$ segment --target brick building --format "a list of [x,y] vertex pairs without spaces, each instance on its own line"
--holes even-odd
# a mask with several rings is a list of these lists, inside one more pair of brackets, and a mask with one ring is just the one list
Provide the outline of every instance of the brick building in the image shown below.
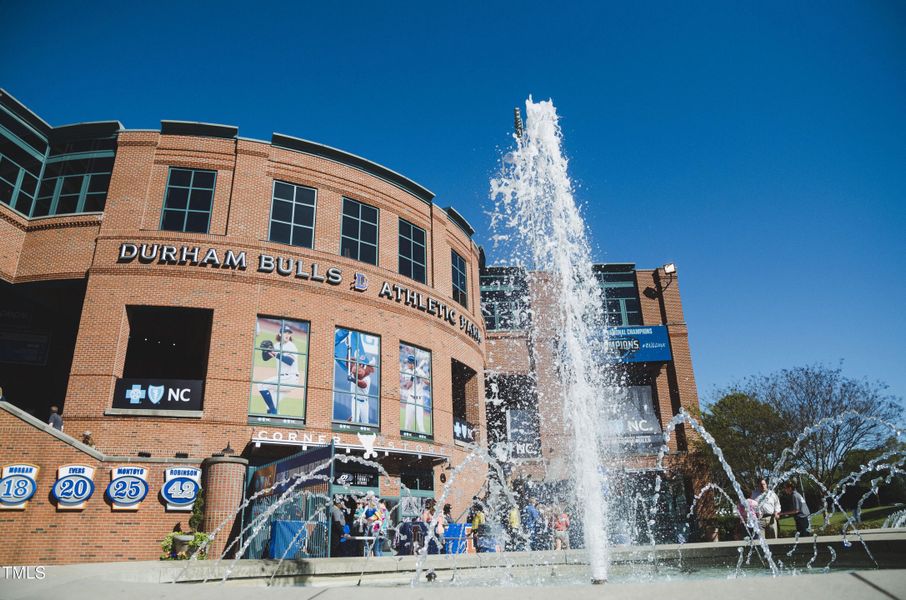
[[[33,465],[36,491],[26,506],[0,512],[0,523],[17,545],[0,550],[0,562],[10,564],[157,558],[160,540],[179,522],[185,530],[187,513],[167,508],[165,468],[186,480],[193,467],[203,467],[209,527],[234,503],[243,486],[244,460],[255,466],[303,450],[333,443],[338,452],[360,455],[372,444],[386,473],[366,478],[382,497],[439,496],[450,469],[465,460],[467,443],[484,444],[484,331],[478,286],[479,254],[469,224],[452,208],[439,208],[429,190],[384,166],[331,147],[276,133],[269,142],[241,138],[236,127],[163,120],[160,130],[128,130],[116,121],[52,127],[4,91],[0,91],[0,385],[8,402],[0,407],[0,466]],[[116,466],[145,468],[148,493],[138,510],[119,511],[105,491]],[[49,493],[65,464],[90,468],[95,492],[76,511]],[[477,462],[459,474],[449,500],[462,511],[486,477]],[[8,510],[24,475],[10,472],[0,493]],[[64,421],[62,434],[45,425],[51,404],[60,406]],[[84,431],[90,431],[95,447],[79,443]],[[238,456],[217,456],[230,446]],[[349,476],[363,470],[348,463]]]
[[[556,369],[557,342],[554,317],[558,294],[544,273],[527,273],[511,267],[482,267],[480,281],[483,309],[488,334],[486,372],[488,392],[487,418],[488,444],[493,454],[506,458],[513,480],[530,480],[543,487],[561,491],[571,469],[571,443],[564,439],[562,404]],[[624,413],[610,424],[625,457],[620,466],[626,475],[610,502],[617,503],[638,493],[651,499],[656,470],[656,456],[662,445],[664,431],[681,408],[697,416],[699,405],[675,265],[651,269],[636,269],[635,264],[598,264],[592,268],[605,296],[608,337]],[[696,434],[680,424],[671,435],[663,471],[664,483],[656,533],[662,541],[676,541],[674,523],[682,523],[696,483],[688,436]]]

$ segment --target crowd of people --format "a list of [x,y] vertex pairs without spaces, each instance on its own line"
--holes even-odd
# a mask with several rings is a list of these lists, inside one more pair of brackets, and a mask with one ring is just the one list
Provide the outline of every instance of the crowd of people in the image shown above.
[[570,549],[570,519],[568,513],[557,503],[546,505],[539,503],[536,497],[530,497],[523,507],[513,505],[506,515],[505,532],[501,539],[494,535],[487,519],[483,503],[479,501],[474,502],[469,519],[474,546],[477,552],[536,550],[553,550]]
[[[428,554],[439,554],[445,552],[448,526],[455,523],[450,504],[446,504],[438,515],[435,499],[427,499],[419,516],[402,519],[395,526],[387,502],[368,491],[364,497],[352,498],[339,495],[334,497],[331,512],[331,556],[381,556],[389,552],[400,554],[414,554],[427,547]],[[354,500],[355,508],[348,507]]]

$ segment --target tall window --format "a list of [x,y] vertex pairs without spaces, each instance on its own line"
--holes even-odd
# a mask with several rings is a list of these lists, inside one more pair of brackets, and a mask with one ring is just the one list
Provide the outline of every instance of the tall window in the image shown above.
[[596,276],[599,281],[604,293],[606,309],[605,315],[608,326],[630,326],[642,324],[642,317],[634,264],[604,264],[594,266]]
[[455,251],[451,251],[452,259],[452,277],[453,299],[465,307],[468,307],[467,279],[466,266],[465,260]]
[[269,422],[288,420],[304,420],[305,412],[309,342],[309,322],[263,317],[258,317],[253,352],[253,366],[249,408],[250,422]]
[[316,190],[306,187],[278,181],[274,181],[269,240],[275,242],[308,248],[313,248],[313,242],[316,200]]
[[399,223],[399,273],[422,283],[426,283],[426,234],[424,230],[400,218]]
[[380,405],[380,338],[366,333],[337,327],[335,334],[333,398],[333,421],[342,428],[355,429],[373,429],[379,427]]
[[432,408],[431,361],[431,352],[405,343],[400,343],[400,362],[401,432],[418,437],[430,438],[433,434]]
[[161,230],[208,233],[216,176],[216,172],[212,171],[171,168],[170,170],[161,224]]
[[374,207],[344,197],[341,236],[341,255],[350,258],[373,265],[377,265],[378,232],[378,209]]
[[525,273],[522,269],[507,267],[487,267],[480,272],[480,293],[482,314],[488,330],[520,330],[525,328],[529,323],[528,297],[529,291]]

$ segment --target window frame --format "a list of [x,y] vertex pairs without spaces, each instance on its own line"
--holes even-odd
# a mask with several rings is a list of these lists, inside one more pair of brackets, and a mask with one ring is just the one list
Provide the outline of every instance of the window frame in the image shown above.
[[[211,218],[213,213],[218,171],[209,169],[199,169],[176,166],[169,166],[167,181],[161,211],[159,230],[185,233],[206,234],[210,233]],[[205,211],[190,210],[191,196],[192,191],[196,189],[201,190],[208,190],[209,188],[193,187],[196,172],[214,173],[214,181],[210,189],[211,195],[211,200],[210,207],[207,211],[207,221],[205,230],[199,232],[186,230],[186,225],[189,213],[200,213]],[[173,186],[180,189],[188,189],[188,194],[186,200],[186,208],[182,209],[178,208],[168,208],[167,203],[171,186],[171,181],[174,170],[189,171],[191,175],[189,186]],[[181,229],[164,229],[163,227],[167,210],[176,211],[183,213],[183,223]]]
[[[426,230],[405,219],[400,216],[399,221],[400,225],[404,223],[414,230],[420,230],[424,237],[424,243],[420,244],[423,250],[424,262],[420,263],[416,262],[413,256],[406,258],[402,256],[401,247],[404,237],[401,227],[398,227],[398,273],[422,284],[427,284],[427,275],[428,239]],[[424,272],[424,279],[419,279],[414,276],[414,268],[416,265],[421,266]],[[401,264],[404,260],[410,262],[410,276],[403,273]],[[418,243],[411,235],[404,238],[411,244],[413,249]]]
[[[341,257],[376,266],[380,266],[380,208],[355,199],[344,196],[342,196],[343,204],[341,208],[340,231],[340,243],[339,254]],[[363,242],[361,238],[362,223],[361,210],[361,206],[366,206],[376,211],[376,220],[374,224],[376,228],[375,246],[375,262],[372,263],[361,259],[361,246],[364,243],[370,246],[370,242]],[[347,256],[343,254],[343,239],[353,240],[342,232],[344,223],[347,218],[355,219],[357,223],[357,238],[354,239],[356,251],[356,256]],[[346,214],[345,207],[346,202],[354,203],[359,206],[358,217],[353,217]]]
[[[462,306],[467,309],[469,308],[468,303],[468,280],[467,263],[464,257],[451,248],[451,264],[452,286],[452,295],[454,300]],[[457,284],[457,272],[461,275],[464,282],[464,288],[459,288]],[[458,268],[456,259],[462,262],[462,267]],[[457,291],[463,296],[461,300],[457,295]]]
[[[274,179],[272,184],[271,205],[269,214],[267,238],[269,242],[276,243],[315,250],[315,237],[317,217],[318,193],[317,188],[305,185],[282,180]],[[314,191],[314,201],[311,206],[313,211],[311,225],[311,246],[307,246],[293,243],[293,236],[294,232],[293,228],[297,226],[294,220],[297,206],[301,203],[296,200],[299,188]],[[289,225],[290,229],[290,239],[289,243],[274,240],[272,237],[272,228],[275,220],[273,212],[276,201],[288,202],[283,199],[279,199],[275,196],[278,182],[279,183],[293,187],[292,213],[290,217],[291,221],[287,223],[286,221],[276,220],[276,222]],[[309,225],[297,225],[302,227],[309,228]]]

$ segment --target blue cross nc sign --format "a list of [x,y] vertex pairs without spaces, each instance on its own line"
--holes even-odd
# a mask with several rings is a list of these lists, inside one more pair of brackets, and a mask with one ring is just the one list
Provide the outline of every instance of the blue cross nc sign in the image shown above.
[[126,390],[126,398],[130,400],[130,404],[140,404],[142,399],[146,398],[146,393],[140,385],[134,384],[131,388]]

